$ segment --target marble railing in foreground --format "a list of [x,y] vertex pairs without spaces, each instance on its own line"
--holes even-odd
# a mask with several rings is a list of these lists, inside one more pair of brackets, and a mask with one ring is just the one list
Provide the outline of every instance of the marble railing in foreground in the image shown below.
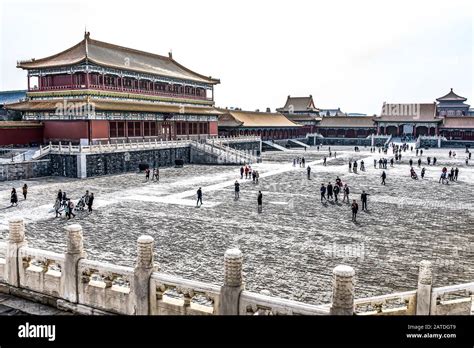
[[126,267],[89,260],[83,248],[82,227],[76,224],[67,226],[67,249],[64,254],[56,253],[28,247],[25,239],[23,219],[11,219],[9,223],[9,233],[7,242],[0,242],[0,291],[54,306],[61,309],[83,314],[166,315],[354,315],[422,315],[471,314],[474,282],[432,289],[432,264],[426,260],[420,263],[418,286],[415,290],[355,300],[354,291],[355,273],[352,267],[343,265],[337,266],[333,272],[332,303],[324,305],[313,305],[245,290],[242,275],[243,254],[237,249],[226,250],[224,257],[224,282],[222,286],[176,277],[159,272],[154,263],[153,255],[154,241],[150,236],[139,236],[137,243],[137,260],[134,267]]

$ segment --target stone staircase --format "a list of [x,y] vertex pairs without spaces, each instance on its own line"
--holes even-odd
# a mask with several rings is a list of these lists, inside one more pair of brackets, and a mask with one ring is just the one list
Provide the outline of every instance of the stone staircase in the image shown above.
[[217,164],[250,164],[258,162],[258,158],[250,153],[234,149],[219,142],[211,142],[209,139],[205,142],[192,142],[191,147],[198,151],[202,152],[214,158]]

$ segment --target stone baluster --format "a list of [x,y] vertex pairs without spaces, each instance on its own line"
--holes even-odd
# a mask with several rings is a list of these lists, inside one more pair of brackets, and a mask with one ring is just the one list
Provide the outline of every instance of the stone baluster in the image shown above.
[[432,280],[432,263],[429,261],[421,261],[419,264],[419,271],[417,292],[416,299],[416,315],[429,315],[430,313],[431,300]]
[[78,224],[74,224],[65,227],[67,234],[67,249],[65,254],[64,269],[61,270],[63,279],[61,286],[62,297],[69,302],[76,303],[78,302],[78,284],[80,284],[80,274],[78,274],[78,264],[79,260],[87,257],[83,247],[83,240],[82,227]]
[[134,276],[132,296],[134,296],[135,306],[135,315],[146,315],[150,314],[150,294],[149,283],[151,275],[154,269],[154,258],[153,256],[154,240],[151,236],[143,235],[137,239],[137,262],[134,271]]
[[241,292],[244,288],[242,273],[243,255],[239,249],[233,248],[226,251],[224,255],[224,284],[221,288],[220,299],[220,307],[219,314],[224,315],[238,315],[239,311],[239,301]]
[[7,244],[7,248],[5,258],[6,263],[5,266],[5,280],[7,284],[17,287],[21,286],[20,285],[19,268],[22,264],[22,260],[19,260],[18,256],[19,252],[19,248],[26,245],[24,226],[24,222],[22,218],[14,218],[9,220],[9,232]]
[[330,315],[354,315],[354,292],[355,272],[353,268],[349,266],[343,265],[339,265],[333,269],[333,282],[332,301],[330,309]]

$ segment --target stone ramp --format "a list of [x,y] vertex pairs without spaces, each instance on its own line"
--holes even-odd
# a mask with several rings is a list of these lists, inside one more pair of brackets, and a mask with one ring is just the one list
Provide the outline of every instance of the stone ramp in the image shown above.
[[310,148],[310,146],[298,140],[294,139],[291,139],[287,140],[299,146],[306,148]]
[[271,147],[279,151],[286,151],[288,150],[284,147],[270,141],[262,141],[262,143]]

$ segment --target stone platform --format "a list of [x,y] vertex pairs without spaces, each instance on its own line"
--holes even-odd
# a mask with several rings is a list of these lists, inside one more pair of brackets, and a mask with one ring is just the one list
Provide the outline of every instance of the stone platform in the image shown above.
[[[320,150],[292,150],[281,153],[263,154],[264,162],[253,166],[260,172],[260,184],[240,179],[239,166],[210,166],[188,165],[181,169],[169,168],[160,171],[160,182],[145,182],[144,175],[127,174],[84,179],[50,178],[27,180],[30,192],[26,202],[20,201],[19,207],[8,208],[9,193],[13,184],[19,190],[23,182],[0,182],[0,195],[4,202],[0,207],[0,236],[5,240],[8,217],[25,217],[27,238],[31,246],[61,252],[65,250],[64,225],[78,221],[84,228],[85,247],[91,259],[132,266],[136,256],[135,241],[142,233],[154,236],[157,245],[155,259],[164,272],[218,284],[224,280],[219,264],[226,249],[237,246],[244,254],[244,278],[247,289],[258,291],[266,289],[274,295],[316,304],[330,302],[332,269],[342,262],[355,268],[357,276],[356,291],[359,297],[370,296],[416,288],[419,260],[431,260],[435,268],[434,285],[446,285],[472,281],[474,274],[472,263],[474,255],[474,219],[472,197],[474,190],[474,166],[465,167],[463,153],[457,148],[457,159],[448,158],[448,149],[429,149],[422,157],[427,172],[424,180],[410,179],[408,162],[411,157],[416,162],[415,152],[403,152],[402,162],[387,170],[387,186],[380,185],[381,169],[373,169],[373,159],[384,155],[371,154],[367,148],[355,153],[352,147],[331,147],[337,154],[337,158],[328,158],[327,166],[322,166],[322,158],[328,155],[326,146]],[[351,222],[348,204],[320,204],[319,189],[321,183],[334,182],[337,175],[350,185],[352,197],[360,201],[361,190],[369,192],[368,212],[359,212],[357,223]],[[86,189],[95,193],[94,213],[78,213],[77,217],[69,222],[50,213],[56,193],[60,188],[77,201]],[[441,166],[458,166],[460,170],[459,181],[444,185],[438,183]],[[306,168],[292,167],[292,158],[303,155],[312,168],[312,180],[306,180]],[[349,173],[347,163],[350,158],[365,161],[366,172]],[[200,185],[203,191],[203,207],[195,208],[195,192]],[[263,214],[257,214],[257,190],[263,191]],[[234,201],[233,183],[236,179],[241,182],[240,200]],[[427,166],[426,156],[438,157],[437,167]]]

